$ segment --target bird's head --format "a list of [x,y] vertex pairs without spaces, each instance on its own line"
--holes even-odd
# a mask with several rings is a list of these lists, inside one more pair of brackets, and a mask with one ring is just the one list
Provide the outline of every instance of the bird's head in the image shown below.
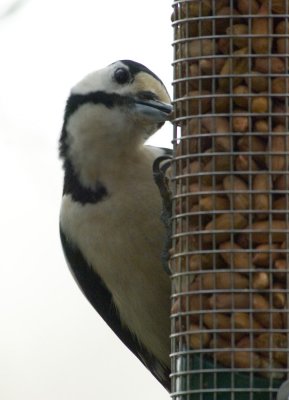
[[66,151],[72,141],[75,145],[79,141],[86,143],[91,147],[97,146],[104,151],[110,146],[132,146],[136,143],[142,143],[151,135],[159,129],[168,118],[172,110],[169,94],[161,80],[151,71],[142,64],[128,60],[121,60],[90,74],[74,86],[68,99],[65,112],[63,129],[60,141],[60,155],[65,156]]

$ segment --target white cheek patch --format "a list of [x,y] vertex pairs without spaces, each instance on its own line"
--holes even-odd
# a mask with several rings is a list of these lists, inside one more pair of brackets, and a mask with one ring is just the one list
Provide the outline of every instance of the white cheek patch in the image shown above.
[[156,79],[152,76],[144,72],[139,72],[136,76],[135,80],[132,86],[133,90],[133,93],[136,94],[139,92],[144,91],[148,91],[148,90],[154,93],[155,93],[159,100],[165,103],[171,103],[170,97],[169,96],[161,82]]

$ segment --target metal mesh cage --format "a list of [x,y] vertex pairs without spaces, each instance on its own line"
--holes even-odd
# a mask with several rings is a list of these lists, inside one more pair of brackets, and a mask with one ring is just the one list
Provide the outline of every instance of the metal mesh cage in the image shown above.
[[173,199],[173,246],[170,252],[173,288],[171,317],[172,321],[172,397],[178,399],[234,400],[251,399],[275,399],[280,385],[289,378],[288,330],[289,286],[288,251],[289,229],[289,132],[289,0],[178,0],[173,3],[174,53],[174,94],[175,116],[174,120]]

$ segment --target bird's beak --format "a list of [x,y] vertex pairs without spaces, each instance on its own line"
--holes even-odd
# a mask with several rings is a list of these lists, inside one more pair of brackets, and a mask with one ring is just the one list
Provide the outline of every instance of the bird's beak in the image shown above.
[[136,98],[135,103],[136,112],[150,119],[154,122],[163,122],[169,119],[169,117],[173,109],[172,105],[167,103],[162,102],[157,100],[141,99],[137,99]]

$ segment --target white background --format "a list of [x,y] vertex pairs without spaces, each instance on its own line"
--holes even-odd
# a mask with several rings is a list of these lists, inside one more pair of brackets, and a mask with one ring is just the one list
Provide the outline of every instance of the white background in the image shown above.
[[[170,20],[172,2],[164,0],[107,0],[30,0],[14,14],[0,21],[0,226],[1,238],[0,275],[0,400],[88,400],[111,399],[140,400],[149,399],[168,400],[169,395],[110,331],[82,295],[66,267],[58,238],[58,218],[62,186],[62,172],[57,153],[57,143],[61,127],[64,106],[70,87],[90,71],[100,68],[116,60],[129,58],[145,64],[161,77],[171,93],[172,67],[172,30]],[[169,147],[172,136],[172,127],[167,123],[161,134],[151,143]],[[0,0],[0,12],[4,12],[9,0]]]

